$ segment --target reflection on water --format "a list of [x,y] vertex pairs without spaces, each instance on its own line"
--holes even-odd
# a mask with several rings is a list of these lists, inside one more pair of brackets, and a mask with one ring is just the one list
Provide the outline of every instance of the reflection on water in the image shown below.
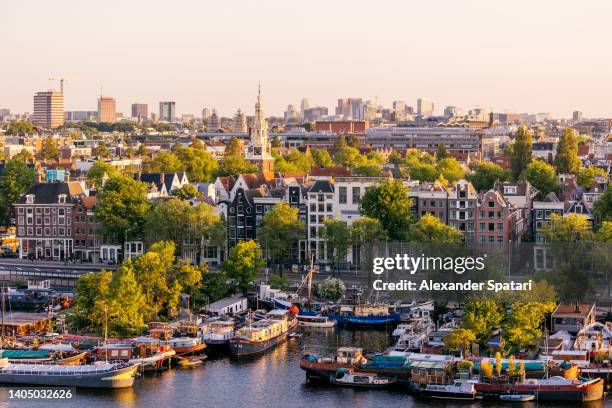
[[[530,403],[516,404],[491,401],[475,402],[457,402],[436,400],[416,399],[401,389],[389,390],[366,390],[306,383],[304,372],[298,367],[303,346],[327,347],[331,349],[340,346],[361,346],[368,352],[382,351],[389,346],[391,340],[388,333],[379,331],[317,330],[304,330],[302,338],[289,340],[262,357],[239,362],[226,357],[208,359],[202,367],[186,369],[174,369],[159,375],[146,375],[137,379],[132,389],[114,390],[77,390],[76,397],[68,401],[61,402],[63,408],[156,407],[259,407],[307,407],[311,408],[336,406],[355,407],[400,407],[404,408],[419,407],[477,408],[518,406],[527,408],[544,407],[558,407],[559,403]],[[46,402],[9,402],[3,406],[26,407],[44,407],[53,406]],[[612,401],[596,403],[563,405],[593,408],[612,408]],[[6,389],[0,388],[0,401],[8,401]]]

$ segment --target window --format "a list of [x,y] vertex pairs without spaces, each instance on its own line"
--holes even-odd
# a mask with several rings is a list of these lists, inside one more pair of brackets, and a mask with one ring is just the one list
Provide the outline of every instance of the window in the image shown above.
[[499,232],[503,232],[504,228],[503,227],[503,223],[498,223],[497,226],[497,231]]
[[317,237],[316,228],[317,227],[310,227],[310,234],[311,238],[315,238]]
[[291,196],[290,199],[290,203],[294,204],[298,203],[298,200],[296,196]]
[[542,219],[542,217],[543,211],[541,210],[537,210],[536,213],[536,219]]
[[42,208],[38,207],[35,210],[36,215],[40,215],[42,212]]
[[310,216],[310,223],[314,223],[318,220],[317,219],[316,215],[312,214]]
[[342,186],[340,187],[339,188],[339,203],[342,204],[346,204],[347,202],[347,187]]
[[262,205],[256,205],[256,213],[262,213]]
[[24,214],[24,209],[23,207],[19,207],[18,210],[18,214]]
[[50,213],[50,209],[49,207],[45,207],[44,210],[44,214],[46,214],[46,215]]
[[41,227],[37,227],[36,230],[36,234],[37,236],[41,236],[42,234],[42,229]]
[[495,229],[495,224],[493,223],[489,223],[488,226],[488,230],[489,232],[493,232]]
[[480,232],[485,232],[485,223],[480,223]]
[[494,208],[495,206],[495,205],[494,201],[488,201],[488,207],[490,208]]
[[331,212],[333,211],[333,207],[331,203],[327,203],[326,208],[327,212]]
[[311,205],[310,203],[310,211],[312,212],[316,212],[317,207],[316,204],[312,203]]
[[352,200],[353,204],[357,204],[360,203],[361,188],[358,186],[354,187],[352,187]]
[[495,214],[495,212],[493,211],[489,211],[488,213],[488,217],[490,218],[494,218]]
[[42,224],[42,217],[36,217],[36,224],[38,225]]

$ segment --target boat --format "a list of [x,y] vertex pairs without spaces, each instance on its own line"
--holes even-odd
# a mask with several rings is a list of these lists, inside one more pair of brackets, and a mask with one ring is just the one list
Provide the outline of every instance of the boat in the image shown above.
[[393,330],[392,335],[393,338],[398,338],[400,337],[407,332],[411,331],[413,327],[413,323],[401,323]]
[[297,326],[297,320],[291,311],[276,309],[266,313],[266,319],[256,321],[248,326],[243,327],[237,331],[234,337],[230,341],[230,352],[233,357],[241,357],[254,356],[263,353],[286,340],[289,334],[294,331]]
[[202,331],[202,338],[207,347],[207,352],[210,351],[217,352],[215,351],[225,352],[229,351],[229,342],[234,337],[235,331],[235,322],[232,320],[217,320],[206,324]]
[[175,351],[177,355],[191,354],[200,352],[206,348],[206,344],[202,343],[202,339],[195,337],[183,337],[179,338],[172,338],[162,343],[170,347]]
[[336,372],[330,379],[330,383],[335,385],[364,388],[385,388],[390,386],[397,382],[397,380],[381,376],[377,374],[369,373],[356,372],[352,370],[344,368],[340,368]]
[[126,388],[132,386],[138,368],[138,364],[128,364],[121,362],[105,362],[87,365],[69,366],[46,364],[19,364],[11,363],[6,359],[0,359],[0,383],[9,384],[70,387],[97,388]]
[[347,327],[362,328],[385,328],[400,321],[400,312],[389,312],[389,305],[385,303],[376,303],[374,304],[360,304],[352,306],[345,305],[341,306],[339,313],[331,316],[339,323]]
[[133,364],[139,364],[144,371],[156,371],[165,370],[171,359],[177,352],[166,345],[162,345],[158,339],[147,337],[140,337],[129,340],[129,343],[107,344],[96,347],[92,352],[93,357],[98,361],[119,360]]
[[207,359],[206,355],[202,355],[198,356],[189,356],[187,357],[177,356],[177,362],[180,367],[189,368],[195,367],[203,365],[205,360]]
[[600,378],[585,381],[579,380],[568,379],[558,376],[554,376],[546,379],[527,379],[521,382],[514,383],[480,382],[476,384],[476,390],[485,397],[498,398],[506,394],[512,394],[533,395],[538,400],[573,401],[581,401],[583,402],[599,400],[603,398],[604,388],[604,381]]
[[441,384],[429,383],[424,386],[414,383],[412,383],[412,389],[414,393],[420,396],[439,399],[466,400],[472,400],[476,399],[477,392],[475,386],[476,381],[470,380],[463,380],[457,379],[447,384]]
[[306,315],[298,314],[297,318],[299,326],[317,328],[332,328],[336,326],[336,322],[335,320],[323,315]]
[[500,400],[510,402],[527,402],[532,401],[536,399],[535,395],[523,394],[508,394],[506,395],[500,395]]

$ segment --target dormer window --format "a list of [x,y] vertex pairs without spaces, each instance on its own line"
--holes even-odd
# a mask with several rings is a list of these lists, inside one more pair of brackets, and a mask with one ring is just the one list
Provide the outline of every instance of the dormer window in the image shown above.
[[67,203],[66,202],[66,195],[64,194],[60,194],[58,197],[58,203],[63,204]]
[[34,202],[34,196],[33,194],[30,194],[26,195],[26,203],[31,204],[35,203]]

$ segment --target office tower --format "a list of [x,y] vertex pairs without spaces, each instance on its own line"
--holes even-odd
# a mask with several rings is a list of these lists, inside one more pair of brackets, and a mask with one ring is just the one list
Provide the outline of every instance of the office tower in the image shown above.
[[349,117],[350,115],[350,108],[349,99],[345,98],[340,98],[342,99],[338,99],[337,104],[335,111],[336,116]]
[[434,112],[434,103],[428,99],[426,98],[421,98],[417,99],[417,116],[419,116],[425,118],[433,116]]
[[248,130],[246,118],[246,116],[239,108],[233,118],[232,125],[232,132],[241,133],[246,133]]
[[361,98],[349,98],[349,117],[355,120],[365,120],[366,106]]
[[162,121],[173,122],[176,117],[175,102],[171,101],[163,101],[159,103],[159,120]]
[[406,105],[404,101],[394,101],[393,104],[393,116],[395,121],[402,121],[406,120]]
[[132,118],[136,118],[139,122],[147,119],[148,117],[148,105],[143,103],[133,103],[132,106],[131,110],[131,114]]
[[0,121],[4,120],[4,118],[10,116],[10,109],[9,109],[3,108],[5,109],[0,109]]
[[580,111],[574,111],[572,117],[574,122],[581,122],[583,119],[583,113]]
[[310,108],[309,100],[307,98],[303,98],[301,101],[300,108],[300,117],[304,118],[304,112],[305,110]]
[[457,113],[458,111],[456,106],[446,106],[444,110],[444,116],[447,118],[449,118],[457,116]]
[[293,104],[289,104],[291,105],[288,105],[286,110],[284,114],[284,118],[285,122],[295,122],[300,116],[296,108]]
[[209,119],[210,115],[210,109],[208,108],[203,108],[202,111],[202,121],[205,121]]
[[215,132],[219,131],[221,127],[220,122],[220,120],[217,114],[215,109],[212,109],[212,113],[208,119],[207,130],[209,132]]
[[55,128],[64,124],[64,106],[63,95],[61,92],[53,91],[46,91],[42,92],[38,92],[34,95],[33,100],[34,107],[32,119],[32,123],[37,126],[40,126],[49,129]]
[[116,114],[116,102],[114,98],[105,96],[101,96],[98,100],[98,121],[102,122],[115,123],[117,115]]

